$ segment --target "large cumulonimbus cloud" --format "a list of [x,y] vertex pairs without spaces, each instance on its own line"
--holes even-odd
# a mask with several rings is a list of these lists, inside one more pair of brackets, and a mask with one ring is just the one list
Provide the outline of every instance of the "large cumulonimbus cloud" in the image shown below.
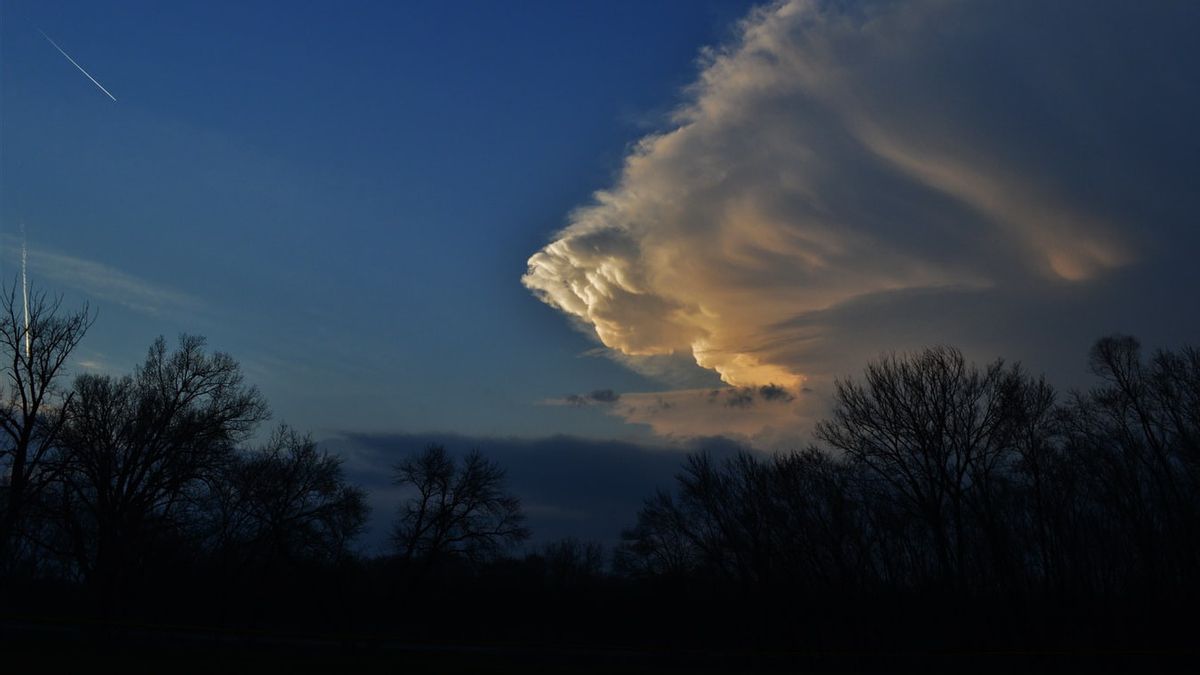
[[[627,357],[685,353],[732,385],[798,387],[808,378],[826,376],[881,348],[944,340],[938,304],[989,331],[997,319],[986,303],[1018,322],[1023,307],[1098,305],[1091,291],[1171,250],[1170,238],[1185,235],[1180,186],[1177,143],[1194,138],[1196,56],[1178,23],[1195,25],[1196,5],[1075,3],[831,2],[797,0],[761,7],[744,20],[732,45],[706,53],[700,75],[666,131],[642,139],[627,158],[617,183],[571,215],[569,225],[531,259],[523,283],[542,299],[594,330],[601,343]],[[924,311],[908,316],[906,302]]]

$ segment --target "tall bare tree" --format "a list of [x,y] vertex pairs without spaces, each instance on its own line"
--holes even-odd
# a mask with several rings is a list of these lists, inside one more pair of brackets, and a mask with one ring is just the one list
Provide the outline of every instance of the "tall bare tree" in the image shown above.
[[1089,364],[1101,383],[1087,392],[1076,396],[1067,410],[1068,449],[1082,460],[1076,466],[1087,478],[1094,507],[1106,513],[1111,528],[1118,531],[1130,559],[1121,564],[1131,567],[1123,576],[1149,588],[1177,575],[1195,575],[1200,562],[1200,524],[1200,350],[1187,346],[1178,351],[1159,350],[1145,360],[1139,342],[1131,336],[1113,335],[1098,340],[1091,350]]
[[[887,355],[867,366],[861,381],[841,380],[836,385],[832,416],[816,426],[816,436],[864,467],[878,481],[880,488],[895,496],[909,513],[927,525],[939,577],[965,581],[970,554],[981,545],[999,545],[989,528],[998,520],[995,501],[1019,455],[1021,422],[1031,416],[1015,409],[1022,404],[1045,405],[1046,396],[1028,396],[1029,378],[1016,366],[997,360],[982,369],[968,363],[961,351],[942,345],[906,355]],[[970,538],[975,527],[984,542],[973,542]],[[992,563],[1000,553],[992,550]]]
[[238,364],[225,353],[206,354],[204,338],[184,335],[172,352],[161,337],[151,346],[145,361],[131,376],[84,375],[77,379],[61,441],[61,512],[55,515],[65,530],[67,547],[84,577],[94,581],[109,601],[120,585],[120,578],[139,567],[142,552],[173,532],[204,481],[215,478],[230,459],[236,444],[246,439],[258,423],[268,417],[266,402],[255,388],[245,385]]
[[50,460],[67,418],[71,394],[58,384],[71,355],[95,319],[86,305],[74,312],[63,312],[61,297],[51,297],[38,290],[29,291],[15,286],[0,291],[0,398],[0,518],[0,561],[10,561],[28,506],[51,480]]

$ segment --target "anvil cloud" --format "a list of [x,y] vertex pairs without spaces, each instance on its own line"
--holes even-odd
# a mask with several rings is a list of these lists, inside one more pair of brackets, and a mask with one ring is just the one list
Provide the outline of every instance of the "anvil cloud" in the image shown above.
[[[810,378],[838,374],[882,349],[947,340],[943,324],[905,315],[903,305],[946,296],[945,310],[991,302],[1008,310],[1064,298],[1064,306],[1096,304],[1087,291],[1143,262],[1161,246],[1177,212],[1139,199],[1137,190],[1172,172],[1171,157],[1147,153],[1146,142],[1160,142],[1196,110],[1192,69],[1170,52],[1171,30],[1138,30],[1152,24],[1168,26],[1194,11],[1182,5],[1035,4],[988,2],[841,3],[795,0],[762,7],[743,20],[732,44],[703,54],[701,72],[667,130],[641,139],[628,154],[616,184],[570,215],[569,224],[529,260],[523,283],[546,303],[563,311],[624,357],[685,353],[735,387],[779,384],[794,390]],[[872,323],[862,307],[885,306]]]

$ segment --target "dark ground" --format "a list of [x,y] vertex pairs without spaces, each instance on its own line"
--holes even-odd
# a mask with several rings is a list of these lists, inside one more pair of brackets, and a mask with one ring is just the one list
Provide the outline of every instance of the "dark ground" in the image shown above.
[[0,624],[0,646],[9,665],[22,663],[41,672],[84,672],[101,667],[126,673],[303,672],[370,673],[757,673],[936,672],[952,673],[1068,672],[1180,672],[1192,670],[1200,661],[1196,648],[1149,650],[937,652],[807,652],[772,650],[716,651],[644,648],[640,649],[482,642],[414,644],[380,635],[341,635],[238,631],[189,626],[87,623],[75,621],[7,617]]

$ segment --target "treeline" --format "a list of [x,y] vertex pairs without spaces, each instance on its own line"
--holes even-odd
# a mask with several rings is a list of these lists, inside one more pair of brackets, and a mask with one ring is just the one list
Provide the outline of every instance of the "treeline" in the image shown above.
[[250,579],[262,581],[291,566],[330,566],[346,559],[366,517],[365,492],[345,482],[339,460],[318,450],[311,439],[281,425],[262,447],[248,450],[240,446],[268,416],[266,401],[256,389],[245,384],[238,364],[228,354],[206,352],[203,338],[183,335],[172,350],[162,338],[153,343],[144,362],[128,376],[81,374],[66,386],[61,382],[63,369],[93,320],[88,310],[63,313],[57,300],[35,293],[27,304],[9,291],[0,314],[0,348],[4,357],[4,404],[0,411],[4,465],[0,496],[0,570],[8,582],[4,599],[23,598],[38,609],[53,610],[52,598],[60,593],[68,605],[106,618],[120,616],[144,603],[170,602],[200,575],[227,585]]
[[1171,595],[1196,586],[1200,553],[1200,350],[1160,351],[1145,361],[1133,337],[1108,337],[1094,345],[1089,363],[1101,384],[1090,391],[1061,397],[1044,381],[1000,360],[976,369],[955,349],[940,346],[909,355],[888,355],[868,366],[862,377],[837,382],[831,416],[816,426],[817,446],[768,458],[744,454],[720,463],[702,455],[689,458],[674,490],[649,499],[619,552],[620,567],[631,575],[717,578],[747,589],[845,590],[900,589],[1004,596],[1030,593],[1068,596]]
[[504,469],[475,452],[457,457],[437,445],[409,455],[395,466],[393,478],[405,495],[394,522],[392,554],[365,558],[353,546],[367,519],[366,493],[346,480],[339,461],[296,430],[279,426],[260,448],[245,445],[268,417],[267,404],[229,355],[208,352],[201,337],[154,341],[144,362],[128,376],[84,374],[66,382],[66,365],[94,319],[87,309],[66,313],[55,299],[34,293],[28,305],[11,290],[0,308],[4,400],[0,412],[0,611],[18,626],[37,617],[85,618],[97,626],[182,626],[346,636],[356,644],[505,641],[581,645],[706,648],[781,647],[811,653],[871,653],[933,649],[1136,649],[1184,644],[1195,623],[1175,621],[1170,612],[1196,606],[1200,546],[1200,351],[1190,348],[1144,356],[1132,337],[1106,337],[1092,348],[1090,364],[1100,383],[1089,391],[1059,394],[1045,381],[1001,360],[978,368],[949,346],[879,358],[858,377],[837,382],[830,416],[816,427],[813,447],[777,455],[689,456],[672,487],[649,497],[614,551],[572,538],[519,553],[530,536],[519,501],[505,486]]
[[[862,376],[837,382],[830,416],[815,427],[816,444],[804,450],[767,457],[744,454],[720,462],[702,454],[688,458],[674,488],[649,498],[616,554],[617,569],[628,577],[673,584],[680,595],[732,596],[771,616],[756,627],[767,633],[802,625],[809,634],[800,642],[845,648],[1082,649],[1094,654],[1189,644],[1200,574],[1200,350],[1158,351],[1146,359],[1134,337],[1114,336],[1099,340],[1090,351],[1090,369],[1100,383],[1089,391],[1058,395],[1047,382],[1001,360],[979,369],[952,347],[936,347],[905,355],[887,355],[867,366]],[[803,602],[808,616],[795,620],[796,603]]]

